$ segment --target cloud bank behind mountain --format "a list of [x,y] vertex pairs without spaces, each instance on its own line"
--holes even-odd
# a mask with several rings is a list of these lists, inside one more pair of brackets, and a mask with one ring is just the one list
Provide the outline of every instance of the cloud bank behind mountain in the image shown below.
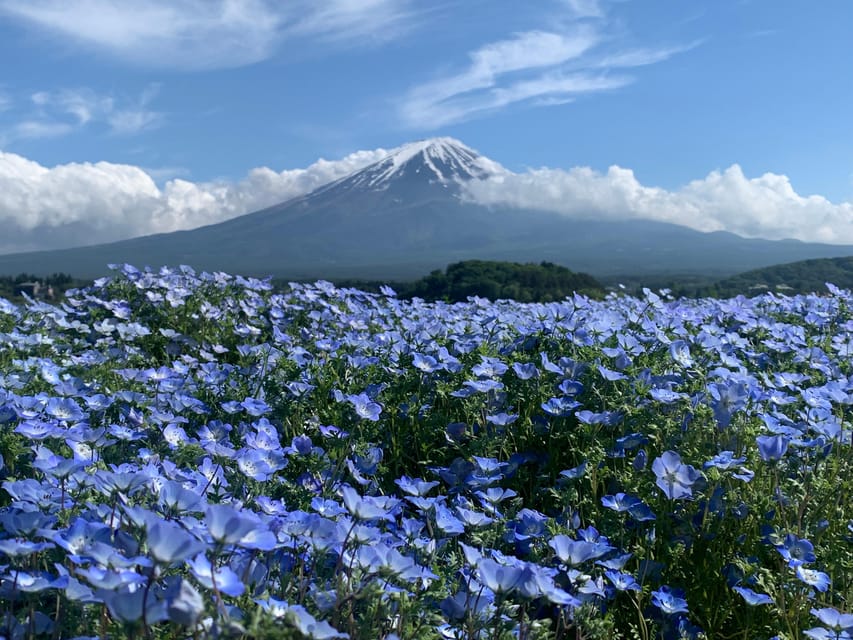
[[[307,168],[278,171],[266,167],[254,168],[242,179],[234,181],[198,182],[175,178],[159,184],[152,175],[156,172],[135,166],[105,162],[61,164],[49,168],[14,153],[0,152],[0,223],[5,231],[0,237],[0,253],[50,249],[108,242],[142,235],[188,229],[219,222],[300,196],[387,156],[388,149],[358,151],[338,160],[319,160]],[[776,239],[786,238],[839,244],[853,243],[853,202],[834,203],[820,195],[800,195],[785,175],[769,173],[749,178],[736,164],[672,190],[642,184],[630,169],[613,166],[603,173],[584,166],[570,169],[534,169],[519,173],[508,173],[468,183],[464,197],[479,203],[558,212],[569,217],[622,220],[647,219],[673,223],[704,231],[729,231],[743,236]]]

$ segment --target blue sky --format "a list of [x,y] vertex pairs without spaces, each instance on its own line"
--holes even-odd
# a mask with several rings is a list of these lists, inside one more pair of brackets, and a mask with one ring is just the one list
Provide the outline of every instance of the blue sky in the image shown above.
[[[670,203],[665,219],[709,230],[723,227],[745,234],[853,243],[853,38],[853,4],[849,0],[684,2],[680,0],[479,0],[422,2],[413,0],[134,0],[0,0],[0,59],[6,61],[0,80],[0,188],[0,217],[13,231],[0,251],[121,237],[212,222],[295,195],[410,140],[441,135],[457,138],[532,183],[565,184],[559,198],[586,202],[577,189],[611,190],[597,202],[629,212],[638,216],[637,189]],[[586,166],[596,181],[575,185]],[[510,196],[490,192],[484,199],[507,200]],[[314,165],[322,157],[336,166]],[[749,225],[737,218],[749,210]]]

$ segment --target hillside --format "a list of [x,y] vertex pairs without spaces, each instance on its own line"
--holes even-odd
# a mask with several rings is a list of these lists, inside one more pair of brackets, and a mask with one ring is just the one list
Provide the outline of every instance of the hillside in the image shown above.
[[746,295],[756,295],[769,291],[788,295],[814,292],[823,293],[827,291],[825,284],[830,283],[844,289],[853,289],[853,256],[806,260],[776,265],[748,271],[719,281],[710,286],[700,289],[700,295],[723,297],[728,297],[741,294]]

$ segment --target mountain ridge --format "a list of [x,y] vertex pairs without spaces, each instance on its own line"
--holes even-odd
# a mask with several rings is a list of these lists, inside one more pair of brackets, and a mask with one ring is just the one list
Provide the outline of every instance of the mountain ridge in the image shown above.
[[670,223],[642,220],[571,219],[554,212],[479,204],[463,197],[463,185],[469,181],[499,175],[507,170],[454,139],[444,137],[400,145],[379,160],[305,194],[267,208],[196,229],[144,236],[106,244],[51,251],[0,255],[0,274],[69,272],[76,277],[93,277],[107,273],[107,264],[124,262],[142,266],[189,264],[198,269],[302,279],[327,278],[399,279],[417,277],[457,261],[475,259],[532,262],[548,261],[599,277],[624,273],[703,272],[721,277],[776,263],[853,254],[853,247],[743,238],[726,232],[705,233]]

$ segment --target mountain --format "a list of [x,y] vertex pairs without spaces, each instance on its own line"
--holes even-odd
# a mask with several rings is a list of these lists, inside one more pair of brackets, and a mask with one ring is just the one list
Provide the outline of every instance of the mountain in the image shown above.
[[377,162],[303,196],[231,220],[193,230],[153,235],[107,244],[44,252],[0,255],[0,274],[67,272],[77,277],[93,277],[107,273],[106,264],[126,262],[137,265],[189,264],[195,268],[298,279],[328,278],[410,280],[454,262],[475,259],[521,262],[552,262],[605,279],[672,273],[691,273],[719,277],[782,262],[853,254],[853,247],[747,239],[726,232],[704,233],[673,224],[639,220],[624,221],[576,220],[554,213],[478,204],[462,198],[466,181],[500,175],[505,169],[452,138],[436,138],[402,145]]

